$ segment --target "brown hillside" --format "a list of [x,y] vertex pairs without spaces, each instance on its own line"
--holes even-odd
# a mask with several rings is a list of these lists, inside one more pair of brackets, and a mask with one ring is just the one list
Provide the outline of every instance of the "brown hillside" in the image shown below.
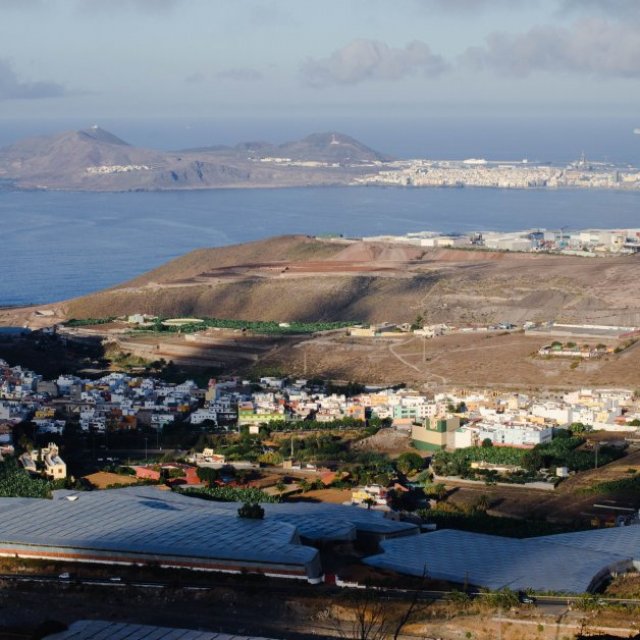
[[132,280],[116,288],[145,285],[151,282],[166,283],[182,280],[186,280],[213,270],[242,265],[252,265],[293,261],[321,260],[340,252],[344,248],[343,244],[316,240],[312,237],[299,235],[280,236],[254,242],[224,247],[199,249],[190,252]]
[[139,312],[167,315],[199,315],[246,319],[313,320],[411,321],[419,314],[430,322],[477,322],[541,320],[576,321],[605,324],[640,325],[640,256],[590,259],[555,255],[516,254],[445,249],[431,250],[393,244],[319,240],[305,236],[285,236],[237,246],[197,250],[116,288],[67,302],[66,311],[71,317],[92,317]]

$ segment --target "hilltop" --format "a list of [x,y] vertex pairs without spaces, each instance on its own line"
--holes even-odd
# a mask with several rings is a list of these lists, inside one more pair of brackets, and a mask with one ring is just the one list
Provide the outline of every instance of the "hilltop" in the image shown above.
[[[426,249],[416,246],[292,235],[233,246],[196,250],[125,283],[94,294],[38,308],[0,310],[0,324],[36,328],[71,319],[98,319],[140,313],[172,317],[209,317],[236,321],[367,322],[477,323],[484,325],[503,322],[550,321],[633,326],[640,326],[640,296],[636,284],[640,276],[640,256],[614,256],[592,259],[560,255],[445,249]],[[196,342],[188,342],[183,334],[122,334],[126,326],[119,322],[95,325],[87,335],[115,340],[121,352],[149,361],[161,358],[185,365],[238,373],[278,371],[294,375],[390,384],[425,384],[436,387],[449,385],[563,389],[568,387],[611,386],[640,389],[640,369],[635,365],[640,342],[602,338],[610,348],[622,348],[601,358],[586,360],[540,357],[537,351],[549,342],[549,336],[519,331],[457,332],[430,341],[411,333],[397,333],[393,339],[347,337],[342,331],[314,336],[257,335],[251,332],[217,331]],[[47,358],[57,368],[64,357],[53,351],[46,358],[36,344],[29,354],[41,367]],[[28,345],[15,343],[23,362]],[[5,358],[17,357],[6,345]]]
[[276,145],[269,143],[246,143],[231,147],[214,146],[170,152],[135,147],[95,125],[87,129],[25,139],[0,150],[0,179],[19,189],[48,189],[102,191],[201,189],[224,187],[275,187],[348,184],[356,177],[375,170],[373,164],[385,161],[388,157],[343,134],[335,132],[313,134],[301,140]]
[[591,259],[567,256],[446,249],[431,249],[387,243],[320,239],[304,236],[285,236],[235,246],[196,250],[117,287],[64,303],[67,316],[79,318],[142,312],[164,315],[196,315],[254,320],[342,320],[410,322],[419,315],[427,322],[514,322],[550,320],[607,324],[640,325],[640,296],[635,285],[640,278],[640,256]]
[[256,158],[287,158],[294,161],[311,161],[346,164],[351,163],[359,163],[382,162],[391,161],[391,157],[378,152],[368,147],[351,137],[337,132],[314,133],[298,141],[288,142],[278,145],[262,141],[241,143],[232,148],[219,146],[190,149],[184,151],[189,152],[200,152],[219,153],[234,150],[241,153],[247,153]]

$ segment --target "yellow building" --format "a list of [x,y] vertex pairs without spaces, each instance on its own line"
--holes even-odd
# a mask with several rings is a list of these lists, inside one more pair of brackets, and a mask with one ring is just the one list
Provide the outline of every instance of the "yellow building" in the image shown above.
[[449,436],[460,427],[460,418],[456,416],[451,416],[447,417],[435,418],[431,420],[425,417],[424,426],[413,425],[411,438],[413,444],[417,449],[427,451],[436,451],[447,447]]

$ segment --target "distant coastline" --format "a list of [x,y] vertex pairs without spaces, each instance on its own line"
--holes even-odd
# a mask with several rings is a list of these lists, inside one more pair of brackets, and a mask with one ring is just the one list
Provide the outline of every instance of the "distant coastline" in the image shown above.
[[278,144],[259,142],[242,143],[232,147],[218,145],[170,152],[135,147],[95,125],[88,129],[24,140],[0,150],[0,188],[8,190],[87,192],[141,192],[194,191],[220,189],[274,189],[353,186],[386,186],[426,188],[568,189],[640,191],[640,169],[630,165],[588,160],[583,154],[579,159],[563,165],[525,160],[488,160],[481,157],[453,160],[420,158],[398,159],[374,150],[350,136],[337,132],[315,133],[299,140]]

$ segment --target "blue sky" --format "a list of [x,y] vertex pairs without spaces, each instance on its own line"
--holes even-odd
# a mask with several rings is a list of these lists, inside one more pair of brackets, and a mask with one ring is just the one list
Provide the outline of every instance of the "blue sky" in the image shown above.
[[80,117],[89,119],[181,116],[202,117],[286,115],[297,114],[356,116],[361,113],[381,117],[388,113],[476,113],[483,110],[509,114],[545,112],[635,115],[640,105],[640,0],[31,0],[0,0],[0,118]]

